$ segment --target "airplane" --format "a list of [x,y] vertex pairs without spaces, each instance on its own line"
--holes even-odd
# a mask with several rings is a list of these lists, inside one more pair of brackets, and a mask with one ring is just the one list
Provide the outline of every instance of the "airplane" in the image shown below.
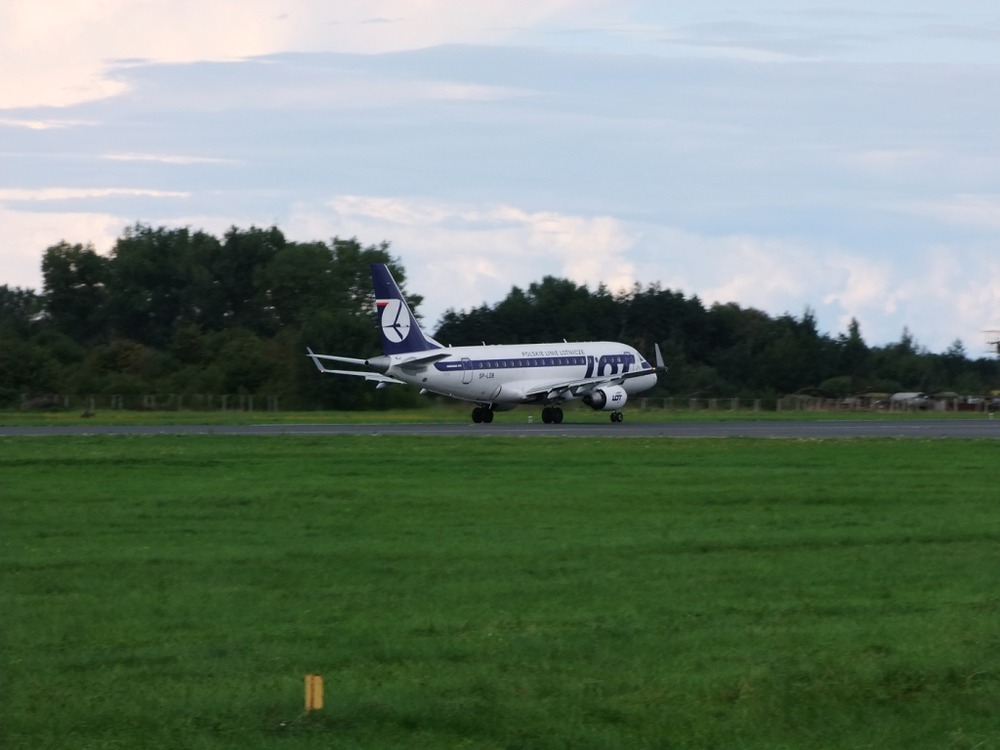
[[[445,347],[422,331],[386,264],[378,263],[370,265],[380,329],[383,355],[364,359],[314,353],[310,347],[306,352],[321,373],[362,377],[377,384],[378,389],[399,383],[420,386],[422,394],[430,393],[475,403],[471,416],[474,423],[492,423],[495,411],[506,411],[524,403],[542,405],[541,418],[547,424],[563,422],[562,403],[579,399],[592,409],[609,412],[612,423],[623,422],[622,410],[630,396],[654,387],[658,374],[666,371],[659,345],[655,344],[655,366],[650,365],[634,348],[618,342],[555,343]],[[328,368],[324,361],[366,366],[370,371]]]

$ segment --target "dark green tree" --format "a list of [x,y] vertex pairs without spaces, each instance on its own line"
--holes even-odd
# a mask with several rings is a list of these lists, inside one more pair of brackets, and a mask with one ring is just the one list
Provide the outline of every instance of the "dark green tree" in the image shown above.
[[116,335],[156,347],[166,347],[176,328],[197,321],[201,313],[201,295],[207,290],[199,251],[211,243],[208,236],[200,232],[192,233],[188,228],[170,229],[137,224],[126,229],[110,253],[111,282],[109,286],[113,323]]
[[850,377],[854,392],[861,392],[868,389],[864,380],[869,362],[869,350],[862,337],[858,320],[852,317],[849,324],[847,333],[839,335],[836,342],[837,359],[836,370],[841,375]]
[[44,336],[46,330],[51,330],[43,319],[44,300],[31,289],[13,288],[3,284],[0,288],[0,405],[17,403],[23,397],[58,391],[59,366],[55,347],[47,346]]
[[0,339],[26,338],[34,334],[41,327],[45,306],[44,299],[33,290],[3,285],[0,288]]
[[45,249],[42,261],[43,291],[46,315],[54,327],[76,341],[82,343],[95,342],[107,336],[110,317],[108,304],[111,277],[109,260],[97,254],[91,245],[70,244],[64,241]]
[[276,227],[265,229],[252,227],[244,231],[232,226],[225,234],[222,245],[209,260],[208,265],[212,282],[219,290],[218,299],[221,303],[221,308],[214,311],[220,317],[212,321],[212,327],[241,326],[259,334],[273,334],[273,319],[266,270],[286,243],[283,233]]

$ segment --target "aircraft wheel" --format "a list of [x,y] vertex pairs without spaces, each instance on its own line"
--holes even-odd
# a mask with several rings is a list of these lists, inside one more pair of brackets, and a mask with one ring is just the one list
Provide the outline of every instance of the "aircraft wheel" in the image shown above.
[[488,407],[482,407],[482,421],[485,423],[492,423],[494,418],[494,414],[493,410]]
[[612,412],[610,418],[612,423],[621,423],[623,420],[623,414],[620,412]]
[[563,410],[558,407],[553,407],[552,412],[552,422],[556,424],[561,424],[563,420]]
[[548,424],[552,423],[552,411],[551,407],[544,407],[542,411],[542,419],[543,423]]
[[475,407],[472,411],[472,421],[477,424],[481,423],[483,420],[483,410],[479,407]]

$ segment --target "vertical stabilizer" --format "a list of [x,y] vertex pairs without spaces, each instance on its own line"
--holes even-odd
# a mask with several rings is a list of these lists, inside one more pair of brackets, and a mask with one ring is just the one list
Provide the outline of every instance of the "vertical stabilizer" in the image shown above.
[[423,333],[388,268],[385,264],[371,264],[372,280],[380,329],[383,351],[385,355],[401,354],[442,348],[438,342]]

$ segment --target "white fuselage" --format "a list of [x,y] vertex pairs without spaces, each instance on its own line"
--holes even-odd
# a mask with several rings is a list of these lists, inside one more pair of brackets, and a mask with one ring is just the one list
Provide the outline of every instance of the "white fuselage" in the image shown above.
[[414,359],[414,354],[391,355],[385,374],[402,382],[415,385],[434,393],[462,400],[510,407],[524,403],[572,400],[578,397],[568,390],[547,392],[549,385],[647,370],[650,374],[622,380],[621,386],[629,395],[644,391],[656,385],[657,375],[649,364],[634,348],[616,342],[585,342],[512,345],[451,347],[439,351],[448,355],[434,362],[407,363]]

